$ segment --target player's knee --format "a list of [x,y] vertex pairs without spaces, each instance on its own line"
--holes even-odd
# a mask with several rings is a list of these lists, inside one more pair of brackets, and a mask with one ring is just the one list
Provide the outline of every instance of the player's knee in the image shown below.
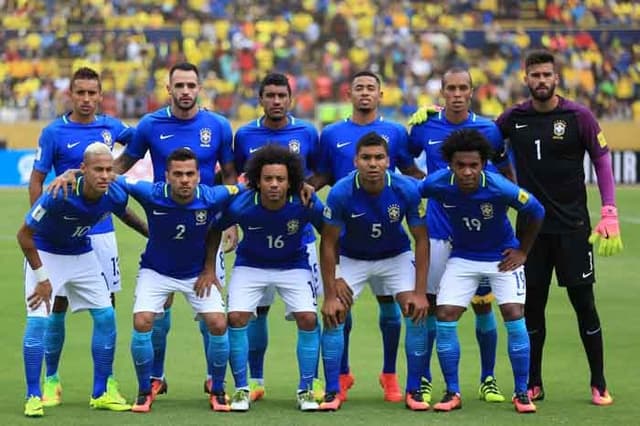
[[226,316],[222,313],[211,313],[204,315],[204,320],[208,330],[210,334],[215,335],[222,335],[226,332],[227,326],[227,320]]
[[567,289],[569,298],[574,309],[578,313],[582,312],[595,311],[595,302],[593,290],[593,285],[580,285],[582,286],[570,287]]
[[268,314],[270,307],[271,306],[260,306],[256,308],[256,314],[259,316],[265,316]]
[[54,300],[54,304],[52,310],[52,312],[57,313],[62,313],[67,311],[68,307],[68,298],[66,297],[60,296],[56,296]]
[[504,321],[514,321],[523,318],[524,314],[524,305],[516,303],[508,303],[500,305],[500,308]]
[[297,325],[298,329],[306,331],[311,331],[315,330],[317,323],[317,315],[313,312],[295,312],[294,315]]
[[464,311],[465,308],[451,305],[441,305],[436,308],[436,316],[438,321],[445,322],[450,322],[457,321],[460,317]]
[[236,328],[245,326],[249,323],[251,313],[247,312],[234,311],[228,313],[228,320],[229,326]]
[[154,317],[154,313],[150,312],[141,312],[134,314],[133,324],[136,331],[141,332],[148,332],[153,329]]
[[90,313],[93,319],[95,326],[95,328],[103,330],[110,329],[115,329],[115,313],[112,306],[102,308],[90,309]]

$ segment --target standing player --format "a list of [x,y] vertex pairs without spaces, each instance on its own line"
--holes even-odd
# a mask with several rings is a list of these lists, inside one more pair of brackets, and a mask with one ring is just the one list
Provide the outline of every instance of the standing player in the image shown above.
[[[116,159],[114,168],[117,173],[121,174],[128,170],[149,151],[153,165],[154,181],[164,181],[168,155],[177,148],[186,147],[194,151],[199,161],[201,182],[206,185],[214,185],[216,163],[220,163],[224,183],[231,184],[236,183],[236,173],[233,163],[231,126],[227,119],[215,113],[199,108],[197,101],[201,86],[197,67],[189,63],[180,63],[172,67],[169,74],[168,92],[171,98],[171,104],[145,116],[140,120],[135,136],[122,155]],[[154,394],[165,393],[168,388],[164,376],[164,361],[166,349],[166,337],[171,325],[171,310],[172,296],[170,296],[165,307],[164,315],[155,319],[153,336],[154,356],[154,365],[152,373]],[[224,282],[224,269],[223,254],[218,252],[217,259],[220,282]],[[200,330],[202,334],[205,351],[208,346],[207,338],[208,330],[204,321],[200,321]],[[205,392],[210,393],[212,366],[208,365],[208,377],[205,383]],[[236,229],[230,229],[230,247],[234,247],[237,239]]]
[[[406,130],[402,125],[385,119],[378,115],[378,108],[382,93],[380,80],[374,73],[367,71],[357,72],[352,78],[349,93],[353,107],[351,117],[332,124],[323,129],[320,139],[321,154],[317,169],[318,173],[309,181],[317,190],[340,179],[353,172],[357,141],[369,132],[377,132],[387,143],[389,154],[389,168],[394,171],[397,166],[402,173],[411,175],[420,179],[425,175],[416,167],[408,151]],[[384,398],[388,401],[398,402],[403,400],[396,373],[396,359],[400,333],[401,313],[391,294],[375,293],[380,307],[379,325],[382,333],[384,363],[379,379],[384,391]],[[341,365],[340,383],[341,389],[340,398],[346,401],[348,389],[354,384],[354,377],[350,371],[348,356],[349,337],[352,324],[350,312],[345,322],[345,348]]]
[[[265,114],[256,120],[240,127],[236,133],[234,141],[234,156],[237,173],[243,173],[248,159],[261,150],[265,144],[274,143],[285,147],[291,152],[299,155],[302,161],[304,177],[312,174],[318,154],[318,132],[312,124],[294,117],[288,113],[291,103],[291,88],[285,74],[273,73],[267,75],[261,82],[259,90],[259,101]],[[252,402],[264,397],[264,359],[268,341],[267,315],[275,295],[275,288],[265,292],[258,305],[256,316],[250,320],[248,327],[249,342],[250,396]],[[315,236],[312,226],[308,225],[304,230],[304,242],[307,247],[309,263],[314,278],[315,292],[320,288]],[[319,384],[315,383],[317,389]]]
[[109,147],[101,142],[95,142],[85,149],[81,167],[85,175],[78,183],[75,191],[66,198],[54,198],[48,193],[38,198],[31,209],[17,235],[19,244],[25,255],[29,267],[25,269],[25,289],[27,309],[27,317],[23,348],[27,388],[24,415],[32,417],[45,415],[41,398],[40,375],[45,349],[45,330],[50,309],[51,300],[64,288],[73,312],[88,309],[93,319],[92,353],[94,361],[94,383],[90,404],[91,408],[124,411],[132,408],[107,391],[107,380],[112,371],[116,340],[115,316],[109,293],[101,267],[92,249],[88,234],[94,225],[113,212],[143,235],[147,235],[146,225],[126,208],[127,194],[115,184],[111,184],[113,159]]
[[[500,175],[484,170],[492,150],[485,137],[476,129],[461,129],[449,134],[442,146],[442,153],[449,165],[449,169],[442,169],[431,174],[418,186],[422,197],[432,197],[445,205],[453,235],[451,256],[446,264],[437,296],[437,339],[436,346],[447,389],[442,401],[434,405],[435,411],[450,411],[462,407],[458,377],[460,349],[457,333],[457,322],[475,294],[482,279],[487,278],[499,304],[508,334],[508,351],[512,366],[515,384],[513,402],[516,410],[521,413],[535,412],[536,407],[530,400],[527,390],[529,358],[529,341],[523,316],[526,288],[523,266],[544,218],[544,208],[534,197]],[[520,241],[516,239],[507,215],[508,206],[517,209],[523,226]]]
[[149,224],[150,237],[140,262],[135,297],[131,350],[139,386],[138,398],[132,408],[133,412],[149,412],[156,394],[152,392],[151,378],[154,361],[154,352],[152,342],[152,328],[155,315],[163,313],[165,300],[173,292],[181,292],[190,303],[194,312],[206,324],[208,336],[207,361],[213,368],[213,386],[210,397],[211,408],[215,411],[230,411],[224,390],[224,380],[229,353],[229,343],[226,331],[226,315],[221,293],[222,286],[215,274],[215,254],[218,248],[210,249],[206,243],[208,230],[214,218],[238,191],[237,186],[219,186],[211,187],[199,184],[198,160],[194,151],[186,148],[179,148],[170,154],[166,162],[165,183],[139,182],[125,185],[127,190],[144,208]]
[[247,185],[251,190],[237,197],[225,211],[216,226],[223,228],[238,223],[243,232],[243,238],[236,251],[236,258],[228,291],[228,311],[230,351],[230,362],[236,387],[231,403],[231,409],[235,411],[248,411],[251,400],[249,383],[247,379],[247,364],[250,352],[250,334],[247,326],[264,296],[278,291],[286,306],[286,319],[295,319],[298,330],[297,351],[300,376],[297,393],[297,404],[301,411],[316,411],[318,407],[312,388],[318,362],[319,350],[319,330],[317,316],[316,287],[310,267],[308,251],[305,242],[308,224],[312,223],[320,232],[323,222],[322,215],[323,205],[317,197],[313,196],[310,207],[305,207],[298,196],[304,181],[303,164],[299,155],[278,144],[263,145],[249,160],[246,167]]
[[[622,250],[617,210],[615,206],[615,188],[609,151],[605,138],[595,118],[587,108],[554,94],[558,78],[553,55],[546,51],[534,51],[525,60],[525,82],[531,94],[531,99],[508,110],[498,118],[497,123],[513,151],[519,184],[537,197],[548,211],[543,226],[525,265],[528,287],[525,312],[532,347],[529,389],[533,400],[542,400],[544,396],[542,377],[542,355],[546,332],[545,311],[552,273],[555,268],[558,285],[565,287],[577,317],[579,330],[591,372],[590,384],[593,404],[608,405],[613,402],[604,378],[602,333],[593,293],[595,277],[592,243],[601,238],[599,254],[604,255],[614,254]],[[590,221],[586,203],[586,193],[583,162],[586,152],[595,166],[602,205],[601,218],[590,239]]]
[[[487,163],[487,170],[496,171],[496,165],[504,175],[513,178],[511,165],[507,157],[500,156],[505,150],[501,133],[494,122],[469,110],[473,89],[471,77],[467,70],[455,67],[444,72],[441,83],[441,94],[445,101],[445,109],[428,116],[428,120],[412,127],[409,137],[409,149],[416,158],[424,150],[426,157],[428,174],[449,167],[440,150],[444,140],[456,129],[476,129],[486,137],[495,153],[494,164]],[[427,291],[432,311],[427,319],[427,326],[429,330],[427,346],[427,367],[422,382],[423,396],[427,403],[431,401],[432,381],[430,362],[434,342],[436,338],[436,319],[434,314],[439,284],[451,251],[451,242],[452,234],[446,207],[431,197],[428,202],[426,222],[430,238],[430,264]],[[491,307],[492,296],[490,287],[486,283],[478,286],[478,291],[472,300],[473,309],[476,315],[476,336],[480,350],[481,370],[479,394],[481,399],[491,402],[501,402],[505,399],[498,388],[494,373],[497,339],[496,320]]]
[[[413,182],[408,178],[388,171],[389,161],[387,142],[376,132],[369,132],[357,141],[354,161],[357,171],[338,181],[329,193],[324,214],[325,220],[320,246],[321,266],[325,295],[322,310],[325,324],[322,339],[322,347],[326,384],[326,392],[320,410],[336,410],[341,406],[339,375],[344,342],[344,319],[350,307],[351,293],[356,299],[368,281],[375,294],[392,294],[401,306],[405,317],[406,331],[405,350],[407,358],[406,406],[412,410],[428,410],[429,404],[423,401],[420,389],[420,378],[424,369],[427,331],[424,319],[427,313],[426,284],[428,265],[428,239],[420,197]],[[405,217],[415,243],[415,259],[410,248],[410,243],[402,224]],[[340,254],[340,273],[336,272],[338,250]]]
[[[29,183],[29,194],[31,206],[42,195],[44,179],[53,167],[56,175],[62,174],[65,170],[79,167],[82,161],[84,150],[92,143],[98,141],[102,142],[112,149],[115,142],[127,145],[133,134],[133,129],[117,119],[96,113],[102,98],[100,76],[92,69],[84,67],[74,72],[71,78],[69,92],[72,105],[71,112],[64,114],[43,129]],[[62,389],[58,372],[58,368],[65,337],[65,319],[68,303],[63,289],[56,297],[51,314],[48,319],[45,337],[45,354],[46,372],[42,400],[45,407],[58,406],[62,401]],[[115,308],[115,293],[121,290],[118,249],[112,219],[108,216],[89,231],[91,245],[100,264],[111,295],[113,305]],[[107,389],[114,398],[126,401],[119,395],[117,383],[110,371]]]

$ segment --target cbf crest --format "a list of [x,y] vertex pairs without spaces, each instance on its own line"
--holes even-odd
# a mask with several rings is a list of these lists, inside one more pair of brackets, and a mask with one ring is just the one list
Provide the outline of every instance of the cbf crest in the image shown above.
[[288,221],[286,225],[287,227],[287,233],[288,235],[292,235],[297,233],[299,229],[299,221],[295,219],[293,219]]
[[209,147],[211,143],[212,132],[211,129],[207,128],[201,128],[200,131],[200,145],[205,147]]
[[207,210],[196,210],[195,213],[195,217],[196,225],[205,225],[207,222]]
[[401,217],[401,213],[400,206],[397,204],[391,204],[387,209],[390,222],[395,222],[399,221]]
[[555,120],[553,123],[553,134],[552,139],[555,139],[560,140],[564,139],[564,135],[566,130],[567,124],[564,120]]
[[491,203],[481,203],[480,206],[481,213],[483,217],[485,220],[492,219],[494,215],[494,211],[493,206]]
[[296,139],[293,139],[289,141],[288,144],[289,151],[296,154],[300,154],[300,141]]
[[112,135],[108,130],[104,130],[101,132],[101,136],[104,144],[105,144],[111,148],[112,148],[113,144],[113,140]]

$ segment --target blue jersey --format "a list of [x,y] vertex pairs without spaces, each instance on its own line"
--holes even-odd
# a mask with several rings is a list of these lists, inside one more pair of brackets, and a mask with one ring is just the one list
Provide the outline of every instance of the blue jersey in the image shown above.
[[322,130],[320,138],[320,158],[317,168],[319,173],[331,175],[334,182],[346,176],[354,170],[354,158],[356,154],[356,146],[359,139],[369,132],[376,132],[387,141],[390,161],[389,170],[395,170],[396,167],[405,168],[414,164],[408,149],[408,135],[406,129],[398,123],[387,121],[380,117],[370,123],[361,125],[347,119],[331,124]]
[[255,191],[247,191],[236,198],[223,213],[220,222],[215,225],[218,229],[225,229],[234,224],[239,224],[243,232],[243,238],[237,247],[235,265],[267,269],[310,269],[306,245],[303,238],[305,233],[304,228],[310,224],[320,230],[323,222],[322,215],[324,205],[314,194],[311,207],[305,207],[297,195],[290,197],[284,207],[278,210],[270,210],[263,207],[260,201],[260,195]]
[[[249,157],[263,146],[269,143],[274,143],[287,147],[290,151],[300,155],[302,159],[305,176],[310,175],[314,169],[319,153],[319,139],[318,132],[312,124],[289,115],[287,125],[283,128],[274,130],[264,126],[261,118],[240,127],[235,134],[233,151],[236,169],[239,173],[243,172]],[[311,243],[315,241],[315,235],[310,225],[305,228],[305,243]]]
[[[505,151],[505,145],[500,130],[492,120],[469,112],[468,118],[464,122],[456,124],[447,121],[444,110],[430,117],[427,121],[412,127],[409,136],[409,149],[412,155],[418,157],[423,150],[426,155],[427,173],[433,173],[438,170],[448,168],[448,164],[444,158],[441,151],[442,143],[453,131],[461,129],[476,129],[486,137],[497,156]],[[428,200],[426,219],[430,237],[443,240],[450,239],[452,234],[451,227],[446,213],[439,202],[433,199]],[[496,167],[490,161],[485,168],[489,171],[497,172]],[[508,158],[496,165],[500,168],[508,163]]]
[[54,198],[47,191],[36,201],[25,217],[25,224],[34,231],[34,239],[37,249],[56,254],[69,255],[78,255],[91,251],[91,243],[88,235],[91,228],[106,217],[112,212],[119,216],[124,214],[128,199],[127,193],[116,181],[110,184],[107,192],[97,201],[86,201],[82,194],[84,183],[84,178],[80,177],[75,190],[65,198],[61,196]]
[[179,204],[172,199],[169,185],[163,182],[153,183],[145,181],[129,181],[119,176],[118,181],[125,185],[127,192],[141,204],[146,213],[149,231],[149,238],[145,249],[141,256],[140,267],[151,269],[163,275],[179,279],[193,278],[199,275],[203,269],[206,251],[206,234],[213,220],[239,190],[237,186],[218,185],[214,186],[198,185],[195,192],[195,198],[188,204]]
[[518,248],[519,244],[507,215],[508,206],[537,219],[544,218],[544,209],[535,197],[499,174],[491,172],[482,172],[480,186],[475,192],[468,194],[461,192],[457,185],[453,172],[447,169],[443,169],[431,174],[418,185],[421,196],[435,199],[441,203],[449,217],[453,236],[451,257],[457,257],[479,261],[500,261],[503,257],[502,252],[508,248]]
[[362,189],[358,180],[358,172],[356,171],[338,181],[329,192],[324,213],[325,220],[328,224],[340,227],[342,231],[340,239],[340,253],[350,258],[366,260],[375,260],[389,258],[410,250],[410,242],[401,222],[406,217],[409,226],[424,226],[424,211],[421,206],[421,199],[413,179],[408,177],[391,172],[386,173],[384,190],[379,194],[373,196]]
[[125,154],[136,159],[141,159],[149,150],[152,162],[155,182],[165,181],[166,162],[168,157],[175,149],[185,147],[196,153],[199,163],[201,182],[206,185],[214,185],[215,173],[215,167],[218,162],[222,165],[233,161],[232,144],[232,130],[229,121],[221,115],[205,110],[200,110],[192,119],[177,119],[171,112],[171,108],[167,106],[146,115],[139,122],[135,136],[125,150]]
[[[80,167],[86,147],[95,142],[103,142],[112,149],[115,141],[125,145],[131,141],[135,130],[117,119],[104,115],[97,115],[95,120],[90,123],[79,123],[69,120],[70,112],[56,119],[43,129],[39,140],[33,169],[46,175],[52,168],[57,176],[69,169],[76,169]],[[110,215],[91,229],[90,234],[99,234],[113,231],[114,227]]]

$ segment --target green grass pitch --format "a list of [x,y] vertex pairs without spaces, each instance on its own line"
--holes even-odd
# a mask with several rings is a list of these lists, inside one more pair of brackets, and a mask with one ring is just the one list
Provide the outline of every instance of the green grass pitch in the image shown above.
[[[201,338],[188,306],[180,296],[176,297],[172,329],[168,338],[167,371],[170,393],[159,397],[149,415],[92,411],[87,407],[92,379],[90,348],[91,321],[86,313],[67,316],[67,335],[60,370],[64,391],[63,406],[47,409],[44,419],[26,419],[23,415],[24,379],[21,345],[25,319],[23,296],[23,258],[16,243],[15,234],[27,209],[27,189],[1,189],[3,204],[0,225],[0,282],[3,287],[0,314],[2,325],[0,359],[0,418],[3,425],[34,424],[112,425],[117,424],[278,424],[365,424],[372,425],[464,424],[511,425],[517,424],[624,425],[637,424],[640,409],[634,400],[640,387],[638,355],[640,347],[640,322],[634,317],[639,305],[640,241],[640,187],[620,187],[617,192],[625,250],[622,254],[611,258],[597,258],[597,302],[604,331],[606,376],[616,403],[610,407],[591,407],[587,364],[579,338],[574,314],[563,290],[553,287],[547,312],[548,331],[544,365],[544,376],[547,400],[538,404],[538,414],[525,416],[517,415],[509,403],[489,405],[476,399],[479,376],[478,352],[473,329],[473,315],[466,314],[461,321],[460,334],[462,353],[460,374],[464,409],[449,414],[408,412],[403,405],[383,402],[377,378],[381,365],[381,341],[377,323],[378,310],[374,300],[367,291],[354,307],[354,328],[351,347],[351,361],[356,383],[342,409],[336,413],[301,413],[296,411],[294,398],[298,375],[295,354],[295,325],[283,320],[283,305],[279,300],[273,307],[269,322],[270,340],[266,363],[267,396],[247,413],[212,413],[202,389],[205,369]],[[123,288],[117,299],[118,339],[115,368],[123,393],[131,399],[136,393],[136,381],[129,350],[132,298],[138,259],[145,241],[118,223],[118,237]],[[506,352],[506,337],[500,320],[497,376],[503,392],[509,396],[513,386],[510,367]],[[444,389],[437,361],[433,358],[434,394],[438,399]],[[591,212],[598,213],[599,197],[594,189],[589,189]],[[404,354],[401,347],[398,359],[398,369],[402,383],[405,377]],[[233,380],[228,376],[229,391]]]

